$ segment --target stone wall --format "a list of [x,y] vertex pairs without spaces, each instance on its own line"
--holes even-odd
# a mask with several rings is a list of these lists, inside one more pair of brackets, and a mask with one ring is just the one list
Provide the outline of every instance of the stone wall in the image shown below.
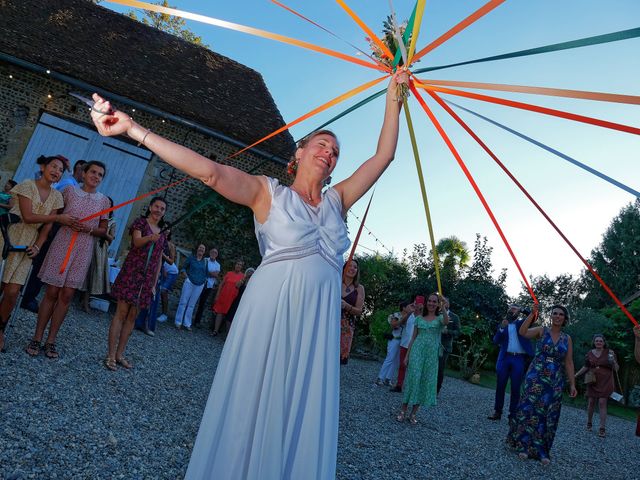
[[[78,90],[65,83],[0,61],[0,174],[3,183],[14,174],[42,113],[46,112],[85,124],[89,124],[87,109],[78,101],[68,95],[69,91]],[[165,137],[219,162],[232,165],[245,171],[251,170],[263,162],[264,158],[251,153],[246,153],[227,161],[228,156],[237,151],[237,147],[183,126],[144,112],[134,111],[129,107],[123,105],[121,109],[133,116],[140,124]],[[161,187],[184,176],[154,155],[148,166],[139,190],[138,195]],[[170,222],[184,213],[184,204],[198,184],[197,180],[191,179],[166,191],[166,198],[169,206],[167,218]],[[269,160],[254,172],[278,178],[285,183],[291,182],[284,165]],[[142,200],[133,205],[130,221],[143,212],[148,201]],[[174,233],[174,239],[180,247],[191,248],[190,239],[181,238],[179,230]],[[123,240],[121,249],[129,243]]]

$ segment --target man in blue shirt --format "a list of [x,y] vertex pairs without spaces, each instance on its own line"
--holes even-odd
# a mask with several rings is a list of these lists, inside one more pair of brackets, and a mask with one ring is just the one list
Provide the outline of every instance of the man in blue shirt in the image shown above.
[[511,390],[509,410],[509,419],[514,417],[520,397],[520,391],[529,357],[533,356],[533,348],[529,339],[519,335],[518,331],[525,318],[520,318],[521,308],[517,305],[510,305],[504,319],[498,327],[493,339],[493,343],[501,347],[496,365],[497,381],[493,414],[487,418],[491,420],[500,420],[502,413],[507,382],[511,380]]

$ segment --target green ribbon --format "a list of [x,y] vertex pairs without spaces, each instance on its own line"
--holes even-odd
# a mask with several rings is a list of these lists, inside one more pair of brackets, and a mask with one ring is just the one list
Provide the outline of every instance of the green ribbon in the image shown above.
[[[405,45],[406,45],[412,33],[414,26],[416,11],[418,4],[417,1],[413,10],[402,38]],[[394,61],[392,66],[395,72],[395,70],[398,64],[402,57],[402,53],[400,48],[398,47],[395,54]]]

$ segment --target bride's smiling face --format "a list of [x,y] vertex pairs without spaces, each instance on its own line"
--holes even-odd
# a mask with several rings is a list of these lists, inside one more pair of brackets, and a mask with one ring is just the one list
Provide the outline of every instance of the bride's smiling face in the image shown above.
[[310,139],[304,147],[299,148],[296,152],[296,157],[298,161],[298,172],[303,171],[319,177],[322,181],[330,176],[336,165],[339,154],[339,146],[336,138],[329,134],[322,133],[314,136]]

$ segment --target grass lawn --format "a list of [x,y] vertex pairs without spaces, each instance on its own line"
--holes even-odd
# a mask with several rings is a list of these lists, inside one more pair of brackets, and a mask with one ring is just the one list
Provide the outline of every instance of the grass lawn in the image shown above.
[[[637,414],[636,409],[631,407],[627,407],[610,400],[607,410],[608,414],[621,418],[635,421]],[[481,371],[480,376],[480,385],[490,389],[495,389],[496,385],[496,375],[495,371]],[[575,399],[570,398],[566,392],[564,393],[563,404],[577,408],[586,409],[587,401],[585,397],[579,394]],[[461,371],[446,369],[445,374],[451,377],[462,379]],[[510,392],[510,385],[508,385],[507,392]]]

